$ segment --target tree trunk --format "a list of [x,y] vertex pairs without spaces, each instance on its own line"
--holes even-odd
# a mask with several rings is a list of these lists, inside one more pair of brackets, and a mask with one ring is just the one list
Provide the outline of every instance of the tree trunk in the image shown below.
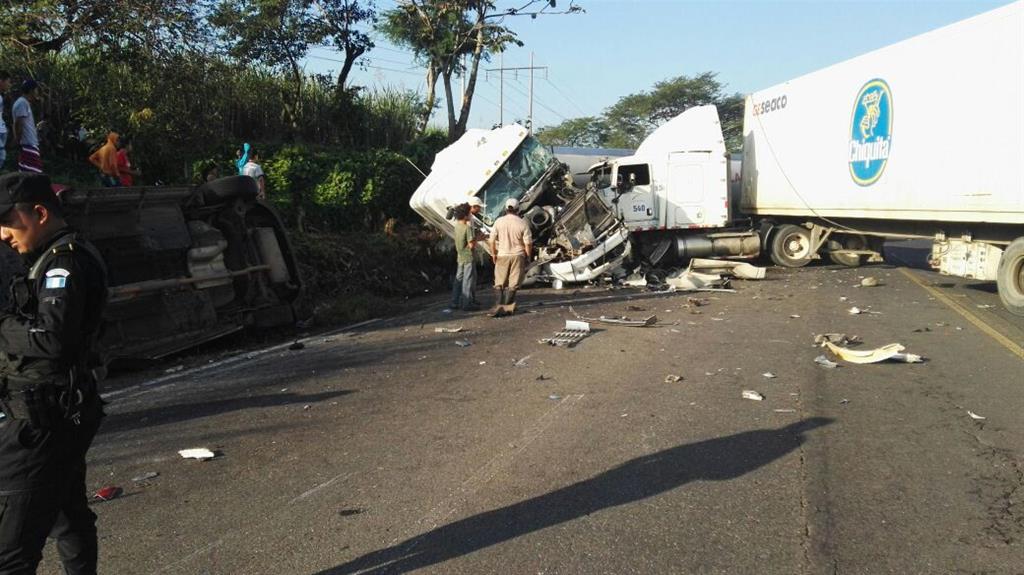
[[459,117],[454,134],[450,132],[448,137],[453,141],[462,136],[466,131],[479,68],[479,64],[484,50],[484,34],[482,25],[483,21],[482,16],[478,22],[479,28],[477,32],[476,41],[472,56],[472,61],[469,72],[468,79],[462,101]]
[[347,79],[356,60],[364,54],[365,50],[353,48],[347,45],[345,46],[345,57],[342,68],[338,76],[337,83],[337,89],[339,92],[344,91]]
[[457,124],[455,115],[453,94],[451,81],[452,71],[452,67],[449,65],[441,72],[444,90],[445,90],[448,124],[448,134],[449,142],[454,142],[462,134],[457,134]]
[[435,93],[436,89],[437,69],[436,64],[432,62],[428,64],[426,80],[426,99],[420,122],[419,133],[423,133],[426,129],[435,104],[436,95]]

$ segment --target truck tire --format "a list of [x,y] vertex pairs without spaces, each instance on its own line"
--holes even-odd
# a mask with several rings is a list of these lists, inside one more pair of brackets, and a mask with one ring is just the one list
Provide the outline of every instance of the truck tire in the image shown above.
[[[867,250],[867,241],[863,236],[855,235],[843,235],[836,241],[829,242],[832,249],[834,244],[837,245],[838,249]],[[832,252],[830,250],[829,257],[833,263],[847,267],[854,268],[860,267],[864,262],[866,256],[858,254],[847,254]]]
[[796,268],[806,266],[811,260],[812,253],[810,232],[807,228],[791,224],[786,224],[777,228],[772,237],[770,255],[773,262],[781,267]]
[[1024,316],[1024,236],[1014,240],[1003,253],[999,263],[997,275],[997,286],[1000,299],[1008,311],[1019,316]]

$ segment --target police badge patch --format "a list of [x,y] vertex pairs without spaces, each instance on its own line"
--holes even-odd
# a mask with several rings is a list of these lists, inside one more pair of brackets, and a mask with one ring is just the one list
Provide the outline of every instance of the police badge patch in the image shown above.
[[65,288],[67,279],[70,275],[69,271],[63,268],[54,268],[47,271],[45,275],[46,277],[44,285],[45,289],[61,289]]

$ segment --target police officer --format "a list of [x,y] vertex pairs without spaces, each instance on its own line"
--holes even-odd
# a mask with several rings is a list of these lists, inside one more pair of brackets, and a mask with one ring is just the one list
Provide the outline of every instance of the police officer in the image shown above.
[[66,574],[96,574],[97,557],[96,516],[89,510],[85,489],[86,468],[85,457],[103,415],[96,385],[99,369],[93,350],[107,296],[105,267],[98,251],[68,228],[47,175],[14,172],[0,177],[0,238],[25,258],[28,275],[13,279],[10,309],[0,314],[0,406],[5,416],[0,422],[0,575],[35,573],[48,535],[54,538]]

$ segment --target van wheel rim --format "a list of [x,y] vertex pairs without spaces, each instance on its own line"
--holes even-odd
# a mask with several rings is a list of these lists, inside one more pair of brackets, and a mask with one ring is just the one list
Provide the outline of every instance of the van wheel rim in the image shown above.
[[806,259],[809,253],[809,241],[801,234],[795,233],[788,236],[784,243],[784,248],[787,256],[793,259]]

